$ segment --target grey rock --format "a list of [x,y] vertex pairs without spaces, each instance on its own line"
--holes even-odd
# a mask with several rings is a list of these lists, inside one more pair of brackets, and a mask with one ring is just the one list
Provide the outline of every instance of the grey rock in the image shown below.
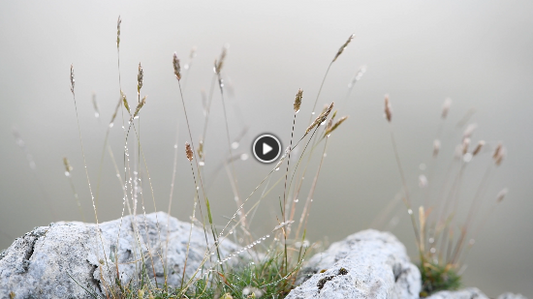
[[498,299],[526,299],[528,298],[521,294],[516,294],[508,292],[508,293],[501,294],[501,295],[496,298]]
[[[462,290],[454,291],[441,291],[434,294],[425,299],[473,299],[471,298],[480,299],[486,299],[490,298],[476,288],[467,288]],[[505,293],[497,297],[497,299],[527,299],[526,297],[520,294]]]
[[[117,271],[122,285],[134,285],[139,282],[141,273],[154,284],[157,282],[160,287],[164,282],[164,265],[166,260],[167,282],[169,286],[180,286],[186,254],[186,245],[189,240],[190,223],[181,222],[163,212],[146,215],[127,216],[122,219],[101,223],[99,227],[101,234],[97,234],[97,225],[78,222],[59,222],[37,228],[15,240],[11,246],[0,254],[0,298],[8,298],[11,291],[19,298],[92,298],[89,292],[103,297],[116,287]],[[192,232],[191,242],[185,277],[191,277],[204,259],[206,246],[206,239],[202,228],[195,227]],[[222,241],[220,249],[223,256],[240,249],[230,241]],[[204,266],[204,270],[213,266],[209,260]]]
[[312,257],[303,268],[297,281],[301,284],[290,292],[286,299],[321,298],[399,298],[405,299],[418,298],[421,287],[420,273],[417,267],[411,263],[404,247],[392,234],[373,230],[366,230],[349,236],[344,240],[332,244],[327,250]]
[[427,299],[470,299],[474,298],[479,299],[487,299],[489,298],[478,289],[476,288],[466,288],[466,289],[455,291],[442,291],[435,293],[432,295],[428,297],[425,298]]

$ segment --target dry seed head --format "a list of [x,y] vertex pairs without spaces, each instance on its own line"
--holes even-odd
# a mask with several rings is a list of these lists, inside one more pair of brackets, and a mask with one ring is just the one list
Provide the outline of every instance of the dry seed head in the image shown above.
[[199,159],[202,160],[203,158],[203,140],[200,140],[199,143],[197,151]]
[[450,107],[452,103],[452,100],[450,98],[446,98],[443,104],[442,108],[442,112],[441,116],[443,120],[444,119],[446,118]]
[[502,147],[502,143],[499,143],[495,149],[493,155],[493,159],[495,159],[499,156],[503,146]]
[[469,146],[471,141],[470,138],[466,138],[463,140],[462,147],[462,154],[464,155],[468,152],[468,148]]
[[191,146],[187,141],[185,144],[185,148],[186,156],[189,161],[192,161],[193,159],[193,152],[191,148]]
[[441,145],[440,140],[436,139],[435,139],[433,143],[433,157],[436,157],[438,155]]
[[178,81],[181,80],[181,75],[180,71],[181,69],[180,65],[179,60],[176,53],[174,53],[173,56],[173,63],[174,73]]
[[506,150],[505,147],[501,146],[497,152],[495,152],[494,157],[495,162],[497,166],[499,166],[504,158],[506,154]]
[[140,92],[140,91],[143,86],[143,81],[144,71],[140,62],[139,63],[138,67],[137,86],[137,91]]
[[148,96],[144,96],[142,100],[139,103],[136,108],[135,112],[133,116],[133,118],[136,118],[138,115],[141,109],[145,104],[146,102],[146,97]]
[[71,92],[74,93],[75,80],[74,75],[74,71],[73,64],[71,64],[70,69],[70,78],[71,88]]
[[297,113],[300,111],[300,107],[302,102],[303,92],[303,90],[301,89],[299,89],[296,95],[293,106],[294,108],[294,112]]
[[130,109],[126,96],[126,95],[121,89],[121,96],[124,107],[127,109],[128,113],[132,114],[131,113]]
[[98,105],[96,99],[96,95],[94,91],[92,94],[92,101],[95,112],[95,117],[98,118],[99,118],[100,115]]
[[326,136],[330,134],[344,122],[348,117],[349,116],[342,116],[338,121],[325,131],[324,136]]
[[325,121],[330,113],[334,105],[334,102],[332,102],[328,107],[324,109],[324,110],[313,122],[306,130],[304,136],[308,134],[313,128],[319,125]]
[[485,141],[484,140],[480,140],[477,145],[476,147],[472,153],[473,156],[477,155],[480,151],[483,146],[485,145]]
[[224,62],[227,52],[228,45],[224,45],[222,52],[218,60],[215,60],[214,66],[214,70],[217,75],[220,74],[222,68],[224,64]]
[[355,36],[355,34],[352,34],[348,39],[340,48],[334,58],[332,62],[335,62],[338,57],[342,54],[345,49]]
[[500,203],[504,198],[508,192],[508,190],[509,189],[505,188],[503,189],[498,193],[497,198],[497,203]]
[[121,24],[122,20],[121,22],[121,18],[119,15],[117,22],[117,42],[116,40],[117,49],[119,49],[120,39],[120,30]]
[[474,124],[469,124],[465,130],[463,134],[463,139],[468,138],[470,138],[472,134],[478,126],[476,123],[472,123]]
[[337,111],[335,111],[332,116],[329,120],[326,126],[326,131],[330,129],[333,125],[333,121],[336,115]]
[[65,168],[66,174],[70,174],[70,173],[73,169],[70,164],[67,158],[65,157],[64,156],[63,161]]
[[366,71],[366,65],[362,65],[356,74],[353,78],[351,82],[348,84],[348,88],[350,88],[358,81],[359,81]]
[[385,107],[384,112],[385,110],[385,116],[389,123],[391,122],[392,114],[392,110],[389,99],[389,95],[387,93],[385,96]]

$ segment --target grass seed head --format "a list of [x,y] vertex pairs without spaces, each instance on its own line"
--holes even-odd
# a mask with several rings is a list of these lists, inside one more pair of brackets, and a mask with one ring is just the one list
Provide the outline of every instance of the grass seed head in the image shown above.
[[191,146],[187,141],[185,144],[185,150],[186,156],[189,161],[192,161],[193,159],[193,152],[191,148]]
[[181,72],[180,74],[181,69],[179,60],[176,53],[174,53],[173,56],[173,63],[174,73],[178,81],[181,80]]
[[508,192],[508,190],[509,189],[505,188],[503,189],[498,193],[497,198],[497,203],[500,203],[504,198]]
[[121,18],[119,15],[117,22],[117,39],[116,41],[117,49],[119,49],[120,41],[120,32],[121,24],[122,20],[121,22]]
[[127,109],[128,113],[131,113],[129,105],[127,99],[126,95],[121,89],[121,96],[124,107]]
[[348,117],[349,116],[342,116],[338,121],[325,131],[324,136],[328,136],[329,135],[343,123]]
[[334,102],[333,102],[328,106],[323,110],[323,111],[313,122],[306,130],[304,135],[307,135],[311,130],[325,121],[332,110],[333,106],[334,106]]
[[222,52],[219,58],[220,59],[215,60],[214,66],[214,70],[217,75],[219,75],[223,67],[225,59],[227,52],[228,45],[225,45],[222,50]]
[[477,155],[481,150],[484,145],[485,145],[485,141],[484,140],[480,140],[477,145],[473,152],[472,153],[473,156]]
[[352,34],[348,39],[339,49],[332,62],[335,62],[340,55],[342,54],[345,49],[353,39],[355,36],[355,34]]
[[70,69],[70,78],[71,88],[71,92],[74,93],[75,81],[74,75],[74,71],[73,64],[71,64]]
[[433,157],[436,157],[438,154],[440,150],[441,144],[440,140],[439,139],[435,139],[433,143]]
[[449,111],[449,109],[452,103],[452,100],[450,98],[446,98],[443,104],[442,108],[442,112],[441,116],[443,120],[444,119],[446,118]]
[[303,90],[301,89],[299,89],[296,95],[293,106],[294,110],[294,113],[298,113],[300,111],[300,107],[302,102],[303,94]]
[[470,144],[471,141],[470,138],[464,138],[462,145],[462,154],[464,155],[468,152],[468,148]]
[[500,142],[494,151],[493,158],[497,166],[499,166],[503,160],[506,154],[506,150],[505,147],[504,148]]
[[385,96],[385,107],[384,112],[385,110],[385,116],[387,120],[390,124],[391,121],[392,115],[392,110],[389,99],[389,95],[387,93]]
[[139,63],[138,68],[137,85],[137,91],[140,92],[140,91],[143,86],[143,81],[144,71],[140,62]]
[[73,170],[73,169],[70,164],[67,158],[65,157],[64,156],[63,161],[65,168],[65,175],[69,176],[71,171]]
[[135,112],[133,116],[133,118],[136,118],[138,115],[142,107],[145,105],[146,101],[146,96],[144,96],[142,100],[139,103],[136,108]]
[[477,129],[478,125],[475,123],[468,125],[463,134],[463,139],[471,137],[473,132]]

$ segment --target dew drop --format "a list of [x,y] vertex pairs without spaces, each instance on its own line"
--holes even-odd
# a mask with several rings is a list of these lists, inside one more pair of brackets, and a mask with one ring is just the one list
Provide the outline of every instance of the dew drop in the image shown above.
[[199,190],[199,186],[196,186],[196,190]]
[[240,158],[243,162],[244,161],[248,159],[248,155],[246,153],[242,153],[244,154],[241,154]]
[[463,157],[463,161],[466,163],[470,162],[472,159],[473,155],[470,153],[466,153]]
[[239,147],[239,143],[237,142],[233,142],[231,145],[232,149],[237,149]]
[[95,112],[94,116],[95,114],[95,118],[99,118],[100,114],[97,112]]
[[114,124],[115,123],[110,123],[109,126],[109,128],[113,128]]
[[176,143],[174,146],[174,149],[177,149],[178,147],[178,145]]
[[430,251],[432,254],[436,253],[436,248],[432,247],[430,250]]
[[408,209],[408,214],[411,215],[413,214],[413,211],[410,209]]
[[205,164],[205,162],[204,161],[200,161],[198,162],[199,166],[204,166]]
[[65,170],[65,175],[66,177],[70,177],[70,172],[66,171]]
[[297,203],[299,202],[299,199],[295,199],[294,202]]
[[434,243],[434,238],[430,237],[428,241],[430,244]]
[[276,166],[275,171],[279,171],[279,169],[281,168],[277,167]]
[[315,115],[315,114],[314,110],[311,114],[311,115]]

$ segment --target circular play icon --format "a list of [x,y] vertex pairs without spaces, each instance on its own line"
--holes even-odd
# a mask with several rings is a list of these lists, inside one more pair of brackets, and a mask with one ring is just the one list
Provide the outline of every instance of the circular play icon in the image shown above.
[[271,134],[262,134],[255,139],[252,146],[252,151],[255,157],[259,162],[267,164],[275,161],[279,158],[281,151],[281,144],[278,138]]

